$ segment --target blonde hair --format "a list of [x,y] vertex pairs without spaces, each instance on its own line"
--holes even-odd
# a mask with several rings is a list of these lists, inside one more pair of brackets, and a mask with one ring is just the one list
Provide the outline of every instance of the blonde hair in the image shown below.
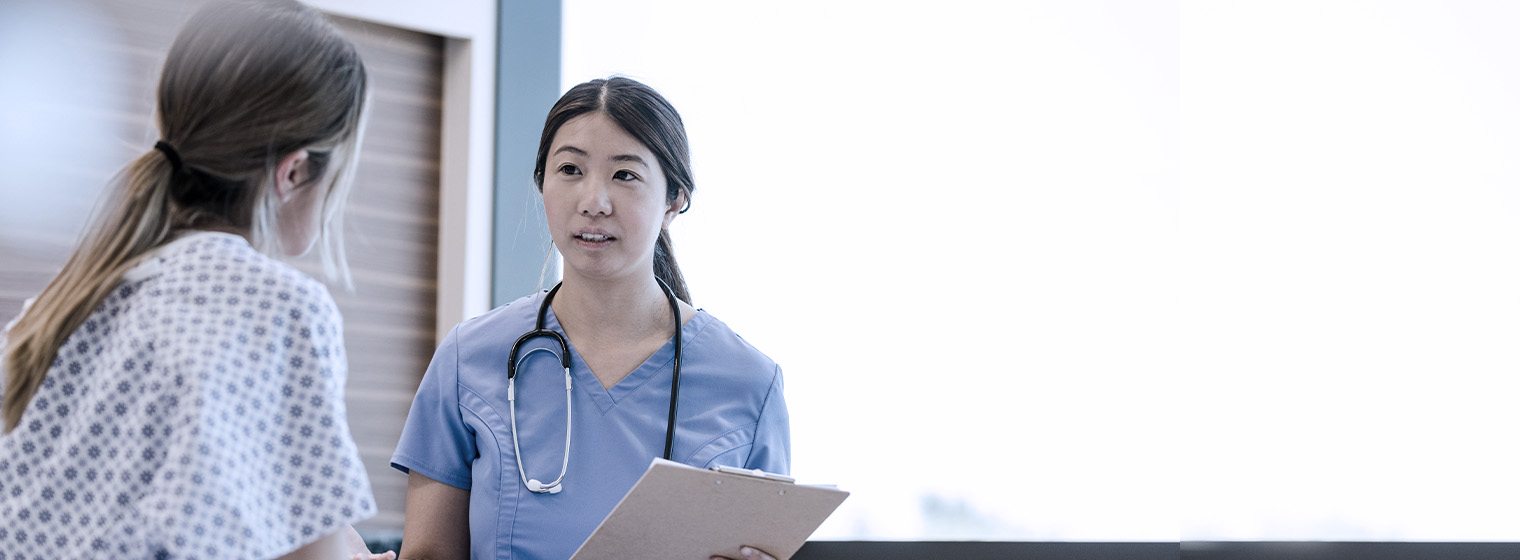
[[96,220],[62,269],[8,333],[4,357],[3,433],[15,429],[61,346],[117,286],[122,274],[183,229],[210,229],[240,233],[266,254],[283,250],[276,220],[280,202],[273,186],[276,165],[282,157],[303,149],[308,150],[311,181],[300,188],[319,188],[326,177],[317,244],[327,277],[352,285],[343,250],[341,219],[357,161],[368,95],[366,70],[355,48],[319,12],[291,0],[213,3],[198,11],[180,32],[167,56],[158,88],[158,123],[165,150],[148,149],[114,178]]

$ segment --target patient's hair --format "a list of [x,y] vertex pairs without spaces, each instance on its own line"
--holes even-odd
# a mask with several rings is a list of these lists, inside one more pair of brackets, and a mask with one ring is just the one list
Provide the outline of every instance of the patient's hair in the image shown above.
[[16,427],[62,344],[117,286],[122,274],[183,229],[225,230],[246,236],[255,247],[269,253],[282,250],[276,215],[280,203],[272,181],[280,158],[302,149],[308,150],[311,182],[299,187],[326,189],[321,199],[321,227],[317,242],[327,276],[351,285],[341,238],[343,210],[357,161],[368,93],[367,74],[357,51],[318,11],[290,0],[214,2],[194,14],[171,46],[159,82],[157,116],[163,149],[148,148],[117,175],[107,190],[107,199],[86,234],[57,277],[52,280],[8,334],[3,359],[5,382],[2,405],[5,434]]

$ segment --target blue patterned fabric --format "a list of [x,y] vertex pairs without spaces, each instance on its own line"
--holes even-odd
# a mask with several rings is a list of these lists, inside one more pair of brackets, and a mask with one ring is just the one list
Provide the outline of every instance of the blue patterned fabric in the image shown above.
[[280,556],[375,513],[369,482],[348,428],[342,392],[347,374],[340,314],[324,286],[305,275],[254,250],[239,236],[202,232],[169,243],[135,269],[64,344],[16,429],[0,438],[0,560],[58,558],[270,558]]

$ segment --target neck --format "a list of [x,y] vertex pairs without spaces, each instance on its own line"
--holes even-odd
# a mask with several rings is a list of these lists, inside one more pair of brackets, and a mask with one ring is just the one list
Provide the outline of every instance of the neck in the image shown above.
[[560,289],[551,305],[561,324],[568,332],[572,330],[600,338],[609,337],[636,339],[656,333],[668,336],[675,327],[667,297],[652,274],[631,280],[597,281],[567,274]]

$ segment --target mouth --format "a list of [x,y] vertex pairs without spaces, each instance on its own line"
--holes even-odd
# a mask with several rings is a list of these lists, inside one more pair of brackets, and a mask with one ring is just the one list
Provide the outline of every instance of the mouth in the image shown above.
[[599,244],[617,240],[617,238],[603,233],[587,232],[582,232],[571,236],[576,240],[584,243]]

